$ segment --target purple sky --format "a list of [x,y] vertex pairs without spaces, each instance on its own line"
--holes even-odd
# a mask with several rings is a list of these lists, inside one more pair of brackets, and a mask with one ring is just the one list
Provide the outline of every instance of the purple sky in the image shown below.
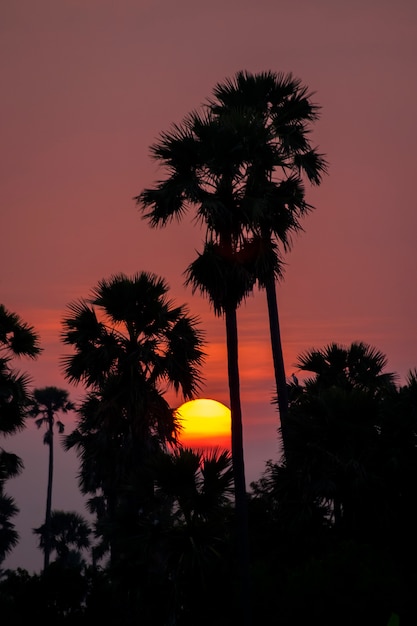
[[[415,63],[417,56],[417,5],[412,0],[343,2],[301,0],[283,4],[269,0],[156,1],[110,0],[9,0],[2,3],[1,20],[1,216],[0,301],[39,331],[44,351],[38,362],[18,365],[32,375],[34,387],[53,385],[68,389],[74,400],[80,393],[64,381],[57,362],[64,349],[59,341],[60,323],[68,302],[87,295],[97,281],[119,272],[152,271],[168,280],[171,297],[201,317],[209,345],[204,395],[228,404],[223,321],[215,319],[207,302],[183,287],[183,271],[201,247],[201,235],[189,221],[155,232],[140,218],[132,198],[154,182],[159,173],[148,152],[156,137],[209,97],[215,84],[241,70],[291,72],[315,93],[314,100],[322,106],[321,120],[316,124],[311,138],[330,161],[329,175],[319,189],[307,190],[307,200],[317,208],[304,221],[305,232],[296,239],[278,295],[287,374],[294,372],[293,364],[299,352],[335,341],[345,344],[361,339],[386,353],[390,370],[403,378],[417,365],[416,292],[416,249],[417,213],[414,202],[417,90]],[[270,403],[274,388],[264,293],[256,293],[239,312],[241,374],[247,481],[258,479],[268,458],[278,458],[277,415]],[[26,466],[23,476],[8,483],[5,490],[15,497],[21,512],[15,523],[23,538],[5,565],[38,570],[43,562],[30,529],[43,523],[46,496],[47,450],[32,423],[22,434],[0,442],[7,450],[21,455]],[[77,460],[57,447],[53,507],[85,513],[76,484]]]

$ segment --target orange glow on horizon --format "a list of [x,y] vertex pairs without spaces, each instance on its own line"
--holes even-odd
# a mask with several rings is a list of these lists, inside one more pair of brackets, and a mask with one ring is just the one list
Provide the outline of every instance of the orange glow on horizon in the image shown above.
[[195,448],[217,447],[230,449],[231,425],[230,409],[223,404],[212,399],[203,398],[185,402],[176,410],[176,414],[179,420],[182,430],[181,429],[180,440],[185,446]]

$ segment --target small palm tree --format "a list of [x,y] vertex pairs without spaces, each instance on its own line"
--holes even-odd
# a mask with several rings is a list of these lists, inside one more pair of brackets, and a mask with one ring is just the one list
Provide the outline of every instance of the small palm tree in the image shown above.
[[64,564],[77,564],[83,561],[80,550],[89,548],[91,544],[90,537],[92,531],[85,519],[77,513],[58,510],[51,511],[49,529],[44,523],[41,527],[33,529],[34,534],[39,535],[39,547],[45,552],[47,544],[49,548],[50,552],[55,551],[57,556],[57,560]]
[[48,446],[49,451],[48,472],[47,492],[45,522],[44,553],[44,569],[49,565],[50,551],[50,541],[49,530],[51,526],[52,494],[54,464],[53,427],[56,425],[60,434],[64,432],[64,423],[57,418],[57,414],[62,413],[66,413],[75,409],[74,404],[68,400],[68,391],[51,386],[46,388],[35,389],[33,402],[28,415],[36,418],[35,423],[38,428],[45,425],[47,429],[44,438],[44,444]]
[[337,386],[347,390],[360,389],[373,395],[377,395],[392,389],[397,377],[394,373],[386,372],[387,358],[381,351],[363,342],[354,342],[347,347],[333,342],[321,349],[312,349],[305,352],[300,355],[295,365],[299,370],[312,373],[315,377],[309,377],[305,382],[308,390],[318,390]]

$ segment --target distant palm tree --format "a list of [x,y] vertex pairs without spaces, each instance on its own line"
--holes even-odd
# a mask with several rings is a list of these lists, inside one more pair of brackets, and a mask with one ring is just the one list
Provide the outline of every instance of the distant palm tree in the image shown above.
[[[39,336],[34,329],[21,319],[19,315],[6,309],[4,305],[0,304],[0,435],[6,436],[11,435],[24,428],[27,408],[30,402],[29,385],[32,379],[25,373],[21,373],[11,366],[12,360],[23,356],[35,359],[40,353]],[[11,520],[19,511],[14,500],[4,492],[4,485],[7,480],[20,474],[23,469],[23,462],[19,457],[0,448],[0,564],[11,550],[17,545],[19,536]]]
[[318,390],[335,386],[348,390],[355,389],[360,389],[375,395],[383,393],[392,389],[397,377],[394,373],[386,372],[387,358],[381,351],[363,342],[354,342],[347,346],[336,343],[331,343],[321,349],[312,349],[300,354],[295,365],[299,370],[312,373],[314,377],[307,378],[305,382],[307,390]]
[[53,427],[56,425],[60,434],[64,433],[64,424],[57,418],[57,414],[62,413],[66,413],[75,409],[75,405],[69,401],[68,391],[52,386],[35,389],[33,402],[29,412],[30,416],[36,418],[35,423],[38,428],[45,425],[47,429],[43,441],[47,445],[49,450],[48,471],[47,492],[45,522],[44,551],[44,569],[49,565],[50,551],[50,539],[49,530],[51,526],[52,493],[54,464]]
[[90,537],[92,531],[85,519],[79,513],[57,510],[52,510],[50,517],[49,530],[45,523],[41,527],[33,529],[33,532],[39,536],[39,547],[45,552],[48,543],[50,552],[55,551],[59,561],[64,564],[72,564],[77,565],[83,561],[80,550],[89,548],[91,544]]

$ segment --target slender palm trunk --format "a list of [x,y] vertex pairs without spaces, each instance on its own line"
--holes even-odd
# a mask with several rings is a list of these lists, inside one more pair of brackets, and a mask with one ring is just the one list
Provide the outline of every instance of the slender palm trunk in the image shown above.
[[274,370],[278,400],[278,404],[281,427],[281,433],[284,455],[287,451],[287,447],[288,407],[288,395],[285,369],[282,346],[278,309],[278,304],[276,290],[275,278],[272,273],[265,282],[268,310],[271,342]]
[[237,547],[239,568],[241,577],[240,581],[241,607],[242,612],[241,623],[245,626],[251,625],[250,588],[250,572],[248,510],[245,477],[242,414],[241,409],[238,358],[238,345],[237,316],[236,307],[225,311],[228,375],[231,415],[231,437],[232,459],[234,478],[235,502],[237,533]]
[[48,567],[50,561],[51,531],[51,519],[52,497],[53,469],[54,460],[53,443],[53,413],[52,410],[48,412],[48,440],[49,452],[48,473],[47,496],[46,503],[45,526],[44,555],[44,570]]

